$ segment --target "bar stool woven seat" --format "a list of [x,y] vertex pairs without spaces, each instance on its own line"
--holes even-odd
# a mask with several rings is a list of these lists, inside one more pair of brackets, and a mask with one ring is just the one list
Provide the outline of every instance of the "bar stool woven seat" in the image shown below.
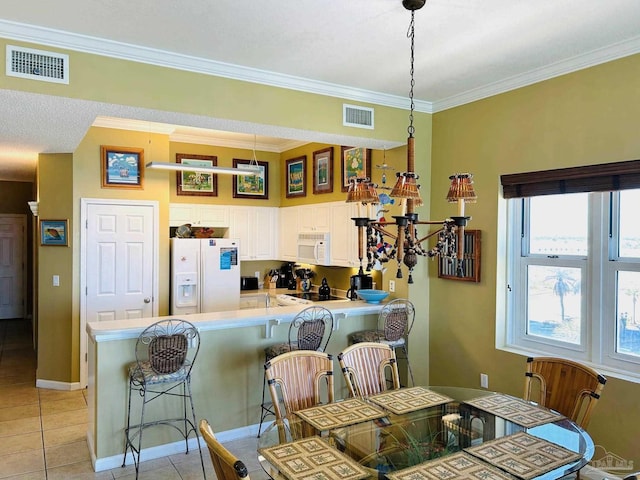
[[[407,346],[409,334],[412,328],[415,318],[415,309],[413,303],[406,299],[396,299],[385,304],[380,312],[378,319],[378,328],[374,330],[366,330],[354,332],[348,335],[349,344],[369,342],[374,342],[386,344],[396,351],[396,358],[406,360],[408,370],[412,385],[415,385],[408,354],[408,350]],[[398,349],[401,351],[402,355],[398,355]]]
[[[192,369],[199,350],[199,334],[195,326],[184,320],[169,319],[157,322],[145,329],[138,338],[135,351],[136,361],[128,366],[129,390],[123,468],[130,453],[138,477],[143,433],[146,428],[161,425],[169,426],[177,430],[185,441],[187,454],[189,450],[188,436],[193,433],[197,441],[203,473],[206,475],[196,423],[196,418],[190,384]],[[166,395],[182,398],[182,406],[179,417],[173,418],[150,419],[145,418],[147,404]],[[140,423],[131,426],[132,401],[134,392],[138,393],[142,400],[140,419]],[[189,400],[191,416],[187,415],[187,399]]]
[[[285,353],[300,350],[306,350],[324,352],[330,339],[333,327],[333,315],[328,309],[318,306],[311,306],[300,311],[290,324],[289,330],[288,341],[271,345],[265,348],[265,364],[274,358]],[[260,437],[263,422],[268,415],[275,415],[272,403],[267,401],[265,392],[267,385],[265,376],[263,383],[260,424],[257,437]]]

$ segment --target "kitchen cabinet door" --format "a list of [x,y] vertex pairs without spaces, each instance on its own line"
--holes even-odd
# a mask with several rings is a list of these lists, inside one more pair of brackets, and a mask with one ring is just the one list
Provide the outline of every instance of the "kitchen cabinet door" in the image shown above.
[[303,205],[298,207],[298,232],[329,232],[331,229],[331,207],[332,203],[323,203],[319,204]]
[[169,205],[169,218],[170,226],[176,227],[185,224],[190,224],[194,227],[229,227],[229,207],[224,205],[185,204],[179,203],[174,203]]
[[229,238],[238,238],[240,241],[240,259],[244,261],[251,260],[273,260],[277,258],[276,252],[277,238],[277,208],[273,207],[228,207],[230,215]]
[[[358,251],[358,231],[352,218],[358,216],[357,203],[336,202],[331,204],[331,211],[330,215],[331,219],[331,243],[330,247],[331,263],[334,266],[355,267],[359,266]],[[366,265],[366,260],[365,245],[363,245],[363,265]]]
[[297,239],[299,230],[298,227],[298,211],[299,207],[283,207],[279,209],[279,239],[278,243],[279,249],[279,259],[284,261],[297,262]]

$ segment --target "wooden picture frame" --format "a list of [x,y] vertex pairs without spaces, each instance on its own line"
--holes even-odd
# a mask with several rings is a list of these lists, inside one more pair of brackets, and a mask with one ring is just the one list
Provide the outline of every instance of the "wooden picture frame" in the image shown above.
[[458,259],[451,260],[446,258],[438,258],[438,277],[445,279],[472,282],[480,282],[481,252],[481,230],[469,230],[465,229],[464,234],[463,272],[463,276],[459,277],[457,271]]
[[342,176],[341,191],[347,192],[349,187],[349,181],[355,177],[364,177],[371,178],[371,149],[367,149],[362,147],[349,147],[341,146],[341,164]]
[[286,166],[285,173],[286,177],[285,181],[286,189],[286,198],[301,197],[306,197],[306,166],[307,156],[305,155],[290,160],[286,160]]
[[101,168],[102,188],[119,188],[142,189],[144,176],[144,149],[140,148],[105,146],[101,147]]
[[68,246],[68,220],[40,220],[40,244],[44,246]]
[[[213,173],[185,171],[178,171],[176,174],[177,195],[192,196],[218,196],[217,179],[218,175]],[[195,155],[178,153],[176,156],[176,163],[185,165],[204,166],[217,166],[217,156],[199,155]]]
[[333,193],[333,147],[329,147],[324,149],[313,152],[313,194]]
[[[256,161],[256,162],[262,173],[262,176],[256,175],[233,175],[233,198],[268,199],[268,162]],[[252,160],[237,159],[233,159],[233,166],[235,169],[239,165],[252,163]]]

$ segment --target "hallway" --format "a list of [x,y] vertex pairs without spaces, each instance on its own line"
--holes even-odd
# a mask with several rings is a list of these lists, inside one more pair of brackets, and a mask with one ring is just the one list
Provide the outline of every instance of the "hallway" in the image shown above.
[[[19,320],[0,320],[0,479],[22,480],[87,479],[114,480],[136,478],[133,466],[94,473],[86,440],[87,422],[87,399],[85,390],[65,391],[35,388],[36,359],[32,346],[30,322]],[[179,454],[142,463],[139,479],[152,479],[199,480],[203,478],[199,455],[193,451],[189,455]],[[246,463],[252,478],[260,480],[267,477],[258,464],[256,457],[256,438],[248,438],[231,442],[225,445]],[[203,452],[208,479],[215,478],[211,461],[205,446]]]

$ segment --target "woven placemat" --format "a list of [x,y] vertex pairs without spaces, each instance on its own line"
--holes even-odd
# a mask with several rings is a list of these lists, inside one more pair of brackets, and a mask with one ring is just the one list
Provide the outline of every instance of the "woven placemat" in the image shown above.
[[551,411],[543,407],[538,406],[521,399],[502,394],[494,394],[467,401],[465,403],[510,421],[524,427],[529,428],[540,425],[557,421],[564,418],[562,415]]
[[346,400],[313,407],[295,412],[300,417],[318,430],[328,430],[354,424],[385,417],[387,413],[374,405],[357,398]]
[[318,436],[284,444],[257,450],[289,480],[358,480],[370,476],[369,472],[353,460],[330,446]]
[[488,464],[480,459],[468,454],[464,452],[459,452],[452,455],[428,461],[421,464],[392,473],[387,473],[386,477],[390,480],[440,480],[444,479],[467,480],[514,480],[514,477]]
[[372,402],[393,413],[398,414],[402,414],[434,406],[446,403],[452,402],[454,399],[422,387],[413,387],[409,388],[403,388],[389,391],[374,395],[368,398]]
[[525,432],[518,433],[486,442],[480,445],[465,449],[465,451],[524,480],[529,480],[562,466],[577,461],[583,456],[551,442],[533,436]]

